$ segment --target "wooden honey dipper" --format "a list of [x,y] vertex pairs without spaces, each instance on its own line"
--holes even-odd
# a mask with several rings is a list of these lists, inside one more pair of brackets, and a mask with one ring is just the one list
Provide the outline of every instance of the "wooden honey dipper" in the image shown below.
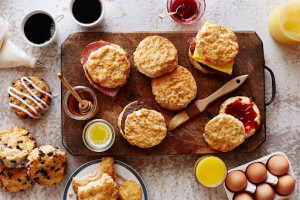
[[92,110],[93,106],[92,102],[86,100],[82,100],[81,98],[76,92],[73,88],[67,81],[63,76],[61,73],[58,73],[57,75],[58,77],[66,87],[78,101],[79,103],[79,108],[80,114],[85,115],[87,115]]

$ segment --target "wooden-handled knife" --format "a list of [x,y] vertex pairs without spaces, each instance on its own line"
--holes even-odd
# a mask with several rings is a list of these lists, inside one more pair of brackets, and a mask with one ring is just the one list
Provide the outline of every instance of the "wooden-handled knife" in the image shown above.
[[235,90],[241,86],[246,80],[248,77],[248,75],[243,75],[235,78],[229,81],[225,84],[219,89],[215,92],[206,98],[201,100],[197,100],[190,105],[186,110],[181,112],[173,117],[170,121],[168,129],[171,131],[173,130],[190,119],[194,117],[202,112],[206,109],[208,105],[217,99]]

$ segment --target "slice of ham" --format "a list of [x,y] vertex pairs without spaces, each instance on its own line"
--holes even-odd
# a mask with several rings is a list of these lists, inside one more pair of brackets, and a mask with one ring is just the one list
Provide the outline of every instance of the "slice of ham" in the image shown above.
[[[208,74],[216,74],[220,76],[225,76],[229,75],[225,73],[214,69],[204,64],[197,61],[198,64],[208,72]],[[192,37],[194,38],[190,38],[188,41],[188,42],[190,45],[190,50],[192,55],[193,55],[195,50],[196,44],[196,37]]]
[[[102,47],[107,45],[111,45],[112,44],[107,42],[101,41],[97,41],[99,42],[94,42],[85,47],[84,51],[82,52],[81,59],[81,63],[85,72],[87,78],[92,86],[104,94],[113,97],[115,97],[118,92],[120,89],[120,87],[114,88],[109,88],[103,87],[98,83],[95,82],[90,75],[85,65],[88,60],[90,54],[95,51]],[[128,56],[130,55],[126,54],[127,59],[130,57]]]

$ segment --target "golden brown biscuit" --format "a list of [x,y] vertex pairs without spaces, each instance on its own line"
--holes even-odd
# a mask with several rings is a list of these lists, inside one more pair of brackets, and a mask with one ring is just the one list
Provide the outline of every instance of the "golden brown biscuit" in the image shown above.
[[208,60],[212,63],[218,66],[222,66],[228,63],[234,59],[238,52],[239,47],[237,42],[237,38],[234,32],[223,26],[219,25],[209,25],[198,32],[196,39],[196,47],[201,54],[202,54],[203,58]]
[[153,78],[161,76],[174,70],[178,63],[178,58],[177,51],[174,45],[167,39],[163,37],[159,36],[150,36],[143,39],[139,44],[136,50],[133,55],[134,57],[134,61],[135,65],[139,71],[149,77]]
[[124,133],[125,132],[124,138],[131,144],[143,148],[147,148],[152,147],[161,143],[166,136],[167,130],[165,120],[162,114],[154,110],[151,110],[143,108],[141,110],[135,111],[127,116],[125,123]]
[[[23,82],[20,80],[24,77],[21,77],[12,82],[12,87],[8,88],[9,94],[9,99],[10,105],[12,109],[19,117],[27,119],[38,118],[40,117],[42,112],[47,109],[50,104],[52,96],[51,91],[47,83],[42,79],[38,77],[29,76],[24,78],[26,78]],[[36,88],[28,81],[26,81],[27,78],[41,90],[45,92],[45,93],[41,92]],[[18,90],[19,94],[15,91],[13,90]],[[20,99],[16,98],[15,95],[20,98]],[[51,94],[49,95],[45,94],[46,93]],[[23,109],[16,108],[20,107]],[[32,92],[33,94],[29,93]],[[28,105],[24,104],[27,103]]]
[[119,189],[119,193],[121,200],[140,200],[142,197],[142,190],[140,185],[134,181],[132,180],[126,180],[126,181],[122,183]]
[[87,175],[83,177],[74,177],[72,181],[72,187],[76,195],[78,192],[78,188],[86,185],[91,182],[95,181],[101,178],[104,173],[105,173],[112,177],[115,182],[117,182],[117,176],[115,173],[114,163],[114,159],[111,157],[103,157],[101,162],[99,162],[99,165],[96,171]]
[[196,97],[197,91],[197,86],[194,78],[192,74],[185,67],[177,66],[174,71],[169,74],[156,78],[152,79],[151,85],[152,87],[152,92],[156,100],[160,106],[169,110],[180,110],[184,108]]
[[67,171],[68,161],[65,153],[60,148],[49,145],[43,145],[31,151],[27,158],[27,161],[25,166],[27,170],[27,173],[32,180],[42,186],[51,186],[56,184],[60,182],[64,177]]
[[0,132],[0,159],[3,164],[7,167],[12,168],[21,168],[25,166],[26,159],[30,152],[32,150],[37,147],[37,144],[35,139],[33,135],[26,129],[22,127],[15,127],[12,129],[6,129]]
[[4,165],[0,163],[0,182],[5,190],[9,192],[15,192],[24,191],[32,187],[33,186],[33,182],[27,174],[25,168],[16,169],[14,168],[8,168],[4,166]]
[[242,122],[230,115],[224,114],[219,114],[221,115],[216,116],[205,125],[205,130],[204,137],[210,148],[224,152],[227,152],[232,150],[244,142],[245,138],[245,130]]
[[130,63],[126,56],[126,52],[120,48],[116,48],[116,46],[110,45],[106,45],[91,53],[86,64],[86,68],[93,81],[100,84],[102,87],[111,88],[121,87],[126,83],[130,73]]
[[233,116],[243,122],[245,129],[245,138],[248,138],[254,134],[259,128],[261,122],[261,118],[259,110],[255,103],[254,104],[253,100],[247,97],[243,96],[235,96],[237,97],[232,97],[226,100],[220,107],[220,109],[219,114],[223,114],[223,113],[232,115]]
[[78,190],[78,200],[117,200],[118,194],[118,188],[117,184],[108,174],[104,173],[101,178],[95,181],[91,182],[84,186],[79,187]]

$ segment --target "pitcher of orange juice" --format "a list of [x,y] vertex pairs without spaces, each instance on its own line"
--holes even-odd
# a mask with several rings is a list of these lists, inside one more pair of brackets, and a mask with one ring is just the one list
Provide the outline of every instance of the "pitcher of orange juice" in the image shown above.
[[274,39],[280,43],[290,45],[288,44],[293,44],[300,43],[300,0],[293,0],[279,6],[271,13],[269,21],[269,26],[270,32]]

